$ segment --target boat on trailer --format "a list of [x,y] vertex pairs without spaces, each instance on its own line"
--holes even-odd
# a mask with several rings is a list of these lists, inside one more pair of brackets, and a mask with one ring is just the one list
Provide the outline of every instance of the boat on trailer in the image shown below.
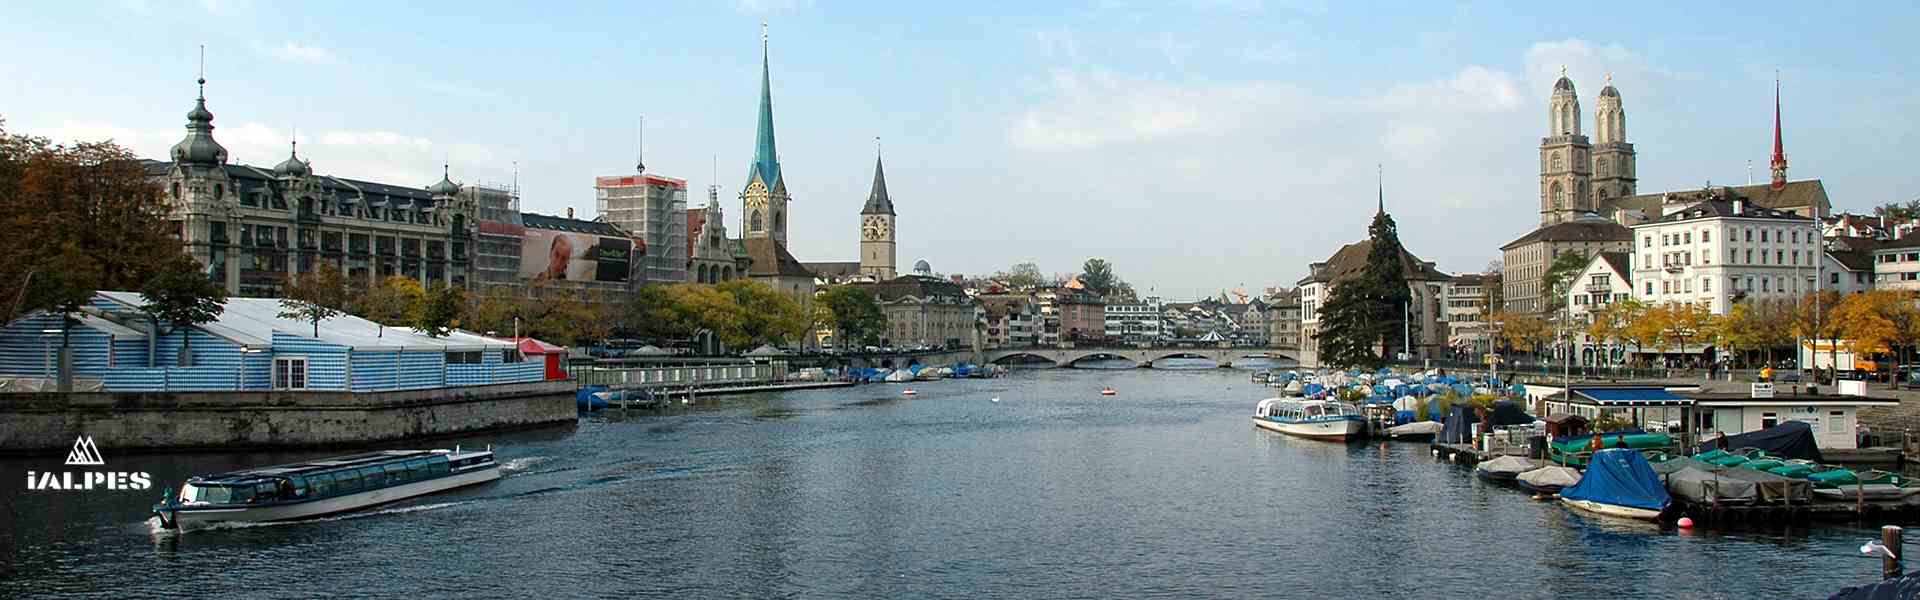
[[171,487],[151,511],[165,529],[185,530],[223,522],[266,522],[304,519],[351,511],[500,479],[499,466],[491,450],[390,450],[191,477],[175,491]]
[[1347,441],[1363,437],[1367,420],[1356,407],[1337,401],[1297,398],[1276,398],[1263,399],[1257,406],[1253,420],[1257,427],[1297,437],[1334,441]]

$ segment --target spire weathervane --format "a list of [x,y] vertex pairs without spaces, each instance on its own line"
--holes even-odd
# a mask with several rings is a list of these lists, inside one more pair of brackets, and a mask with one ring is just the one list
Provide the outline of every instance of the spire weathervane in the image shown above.
[[1384,214],[1383,168],[1383,163],[1376,163],[1376,170],[1377,196],[1378,205],[1377,210],[1379,214]]
[[197,80],[199,87],[199,99],[204,101],[204,84],[206,83],[204,66],[205,62],[205,47],[203,43],[199,48],[199,68]]
[[645,167],[643,158],[644,154],[644,116],[639,116],[639,123],[636,158],[636,173],[640,174],[644,174]]

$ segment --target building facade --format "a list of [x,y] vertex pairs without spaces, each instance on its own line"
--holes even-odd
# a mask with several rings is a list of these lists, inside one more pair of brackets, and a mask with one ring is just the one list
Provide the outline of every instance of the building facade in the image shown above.
[[1556,310],[1557,302],[1549,298],[1550,291],[1545,289],[1545,278],[1554,261],[1563,253],[1573,252],[1585,257],[1604,252],[1626,251],[1631,244],[1631,231],[1626,227],[1602,217],[1588,213],[1567,220],[1543,226],[1522,237],[1502,246],[1503,267],[1501,280],[1505,310],[1516,313],[1539,314]]
[[165,189],[169,205],[168,219],[190,255],[206,268],[209,278],[224,285],[231,296],[277,297],[287,283],[327,262],[342,270],[354,285],[369,285],[386,276],[403,275],[427,284],[466,286],[472,270],[475,205],[444,172],[442,180],[424,188],[363,181],[316,174],[311,161],[300,158],[294,145],[287,159],[270,169],[229,162],[229,152],[214,139],[213,114],[207,109],[202,78],[202,92],[187,115],[186,136],[171,149],[168,162],[146,161],[147,173]]
[[1896,290],[1920,290],[1920,237],[1908,237],[1881,245],[1872,250],[1873,262],[1873,287]]
[[687,258],[686,270],[687,282],[712,284],[732,280],[744,275],[737,267],[733,251],[735,244],[728,238],[723,211],[718,199],[717,187],[710,186],[707,206],[697,209],[688,209],[686,217],[688,230],[686,254]]
[[476,235],[474,244],[472,276],[469,282],[469,290],[480,294],[515,295],[522,286],[520,267],[525,232],[520,213],[518,191],[511,186],[471,184],[462,187],[459,194],[475,204]]
[[1272,324],[1272,337],[1270,343],[1271,347],[1281,349],[1295,349],[1299,347],[1300,341],[1301,313],[1301,301],[1297,292],[1291,292],[1275,297],[1270,304],[1270,320]]
[[1630,350],[1616,340],[1598,340],[1586,332],[1586,324],[1592,323],[1595,314],[1605,310],[1610,305],[1633,297],[1631,258],[1628,252],[1603,252],[1592,257],[1585,268],[1571,281],[1562,302],[1570,311],[1570,321],[1577,329],[1573,330],[1576,343],[1576,363],[1583,365],[1621,364]]
[[1030,294],[985,294],[978,297],[983,313],[983,341],[986,348],[1035,346],[1039,344],[1043,321],[1038,300]]
[[1693,202],[1671,202],[1669,212],[1655,220],[1632,227],[1635,241],[1631,255],[1633,296],[1648,304],[1678,302],[1701,304],[1714,314],[1725,314],[1736,301],[1747,300],[1792,300],[1814,289],[1822,246],[1813,219],[1780,210],[1758,207],[1745,201],[1730,188],[1706,189],[1685,199]]
[[1132,344],[1156,344],[1161,341],[1163,328],[1161,316],[1162,304],[1159,297],[1150,297],[1143,300],[1112,302],[1104,305],[1104,326],[1105,336],[1110,340]]
[[973,301],[957,284],[937,278],[917,275],[906,275],[882,282],[848,284],[865,290],[874,296],[888,322],[882,344],[894,346],[921,345],[954,348],[972,348],[975,338],[976,314]]
[[[1448,333],[1444,321],[1443,296],[1446,284],[1451,277],[1437,270],[1431,262],[1424,261],[1402,248],[1401,253],[1402,274],[1409,287],[1411,302],[1407,309],[1412,330],[1410,352],[1417,358],[1442,358],[1450,352],[1445,348]],[[1345,245],[1325,261],[1312,263],[1309,275],[1299,281],[1301,312],[1300,362],[1304,367],[1315,368],[1320,366],[1318,334],[1320,327],[1319,315],[1332,287],[1340,282],[1359,275],[1365,270],[1372,243],[1370,239]]]
[[1062,288],[1054,298],[1053,304],[1058,316],[1058,332],[1061,342],[1082,343],[1097,343],[1105,341],[1106,332],[1105,317],[1105,301],[1101,296],[1082,289]]
[[1443,313],[1448,331],[1448,343],[1457,357],[1470,357],[1483,355],[1491,351],[1491,339],[1488,321],[1491,285],[1497,285],[1496,280],[1485,274],[1458,274],[1447,281],[1444,293],[1445,305]]

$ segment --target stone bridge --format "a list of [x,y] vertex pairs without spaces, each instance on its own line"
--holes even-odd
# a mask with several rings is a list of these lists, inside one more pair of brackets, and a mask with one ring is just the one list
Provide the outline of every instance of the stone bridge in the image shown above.
[[998,348],[981,351],[981,362],[996,363],[1022,358],[1035,358],[1044,359],[1062,367],[1071,367],[1076,363],[1087,360],[1121,359],[1131,361],[1140,368],[1151,368],[1156,360],[1172,358],[1193,358],[1210,360],[1220,367],[1230,367],[1234,361],[1245,358],[1267,358],[1279,360],[1297,360],[1291,351],[1259,348],[1179,347],[1050,347]]

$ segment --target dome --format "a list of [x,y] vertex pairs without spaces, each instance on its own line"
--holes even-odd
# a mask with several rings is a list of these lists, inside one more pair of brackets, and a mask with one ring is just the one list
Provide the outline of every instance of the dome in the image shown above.
[[224,164],[228,156],[227,150],[213,139],[212,113],[206,109],[204,97],[200,97],[188,114],[187,133],[186,137],[172,147],[169,154],[175,163],[210,165]]
[[1562,76],[1558,78],[1554,84],[1554,88],[1555,92],[1563,90],[1570,92],[1574,92],[1574,86],[1571,80],[1563,74]]
[[457,194],[461,188],[461,186],[451,181],[443,165],[443,176],[442,180],[427,187],[426,190],[436,196],[451,196]]
[[310,163],[303,161],[297,157],[297,146],[294,151],[290,153],[290,157],[276,166],[274,169],[276,175],[284,177],[288,176],[301,177],[311,174]]
[[931,266],[926,260],[918,260],[914,265],[915,272],[924,274],[931,272]]
[[1612,85],[1608,85],[1600,91],[1599,96],[1604,97],[1619,98],[1619,94],[1616,88]]

